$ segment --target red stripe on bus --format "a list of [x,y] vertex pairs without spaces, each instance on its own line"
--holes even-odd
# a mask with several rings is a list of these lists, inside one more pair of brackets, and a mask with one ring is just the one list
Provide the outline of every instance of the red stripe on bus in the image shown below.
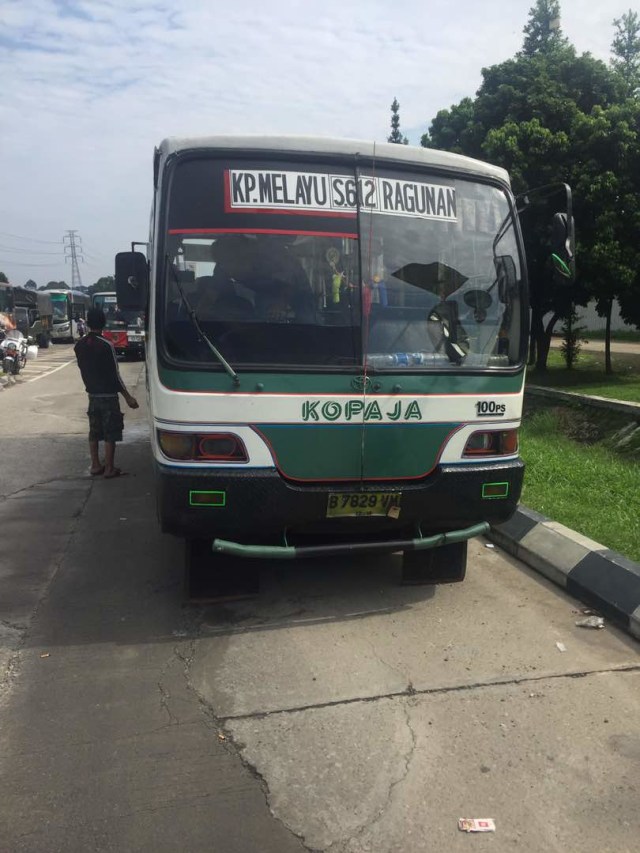
[[358,239],[357,233],[345,232],[331,232],[283,229],[239,228],[213,228],[209,229],[195,228],[187,229],[169,229],[168,234],[173,235],[202,234],[260,234],[287,235],[339,237],[351,239]]

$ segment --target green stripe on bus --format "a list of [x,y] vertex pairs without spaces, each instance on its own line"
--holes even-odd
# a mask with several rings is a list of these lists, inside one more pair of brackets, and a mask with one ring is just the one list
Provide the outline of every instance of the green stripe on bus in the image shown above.
[[[236,388],[226,373],[214,369],[205,371],[168,369],[158,365],[160,382],[170,390],[219,393],[238,391],[242,393],[291,394],[340,394],[356,396],[359,392],[354,388],[363,375],[357,371],[349,375],[341,374],[265,372],[239,372],[240,383]],[[522,390],[524,379],[524,369],[514,374],[499,374],[489,373],[464,375],[456,374],[401,374],[369,375],[370,384],[367,394],[383,394],[400,393],[405,395],[480,394],[497,394],[518,393]]]

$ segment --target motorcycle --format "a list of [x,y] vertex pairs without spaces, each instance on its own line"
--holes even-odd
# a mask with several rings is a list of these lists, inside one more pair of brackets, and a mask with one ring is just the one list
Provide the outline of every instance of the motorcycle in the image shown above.
[[5,331],[4,337],[0,342],[0,352],[3,372],[9,375],[15,375],[19,374],[20,370],[25,367],[27,361],[32,355],[29,351],[29,346],[28,341],[20,331],[16,329]]

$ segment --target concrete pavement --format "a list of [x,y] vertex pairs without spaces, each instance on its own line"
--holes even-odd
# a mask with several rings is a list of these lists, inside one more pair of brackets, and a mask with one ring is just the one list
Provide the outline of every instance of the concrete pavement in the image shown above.
[[[0,527],[4,539],[0,559],[0,616],[12,647],[0,701],[0,849],[2,853],[169,852],[329,850],[333,853],[455,851],[469,848],[561,853],[636,851],[640,822],[637,807],[637,764],[640,759],[640,666],[637,643],[609,622],[602,632],[576,628],[580,605],[563,590],[482,539],[470,543],[468,577],[462,585],[400,588],[398,557],[264,565],[260,597],[248,601],[189,608],[183,607],[181,543],[158,532],[143,410],[127,413],[126,439],[118,454],[129,477],[108,481],[87,477],[85,401],[76,371],[70,367],[30,386],[10,389],[0,408],[0,430],[18,458],[0,470]],[[471,839],[457,830],[458,817],[493,817],[497,833]],[[141,383],[140,365],[122,365],[128,384]]]

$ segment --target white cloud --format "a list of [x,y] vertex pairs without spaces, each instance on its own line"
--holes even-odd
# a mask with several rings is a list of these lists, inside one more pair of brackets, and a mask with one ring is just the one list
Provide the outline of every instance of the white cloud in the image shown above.
[[[400,100],[402,128],[415,132],[415,142],[438,110],[475,93],[481,81],[480,68],[505,60],[519,49],[532,0],[486,0],[482,4],[468,0],[367,0],[185,0],[180,4],[147,0],[4,0],[0,13],[0,74],[4,84],[0,108],[2,161],[0,232],[58,241],[68,228],[77,228],[93,261],[80,268],[86,284],[113,270],[112,254],[145,237],[151,196],[152,148],[165,136],[230,132],[292,133],[385,139],[389,131],[389,106],[394,96]],[[612,19],[625,11],[587,4],[582,0],[563,0],[563,30],[579,51],[588,50],[606,61],[613,34]],[[25,252],[43,245],[0,236],[0,245],[24,249],[25,254],[0,252],[0,267],[15,281],[70,277],[70,268],[62,263],[36,267],[47,258]]]

